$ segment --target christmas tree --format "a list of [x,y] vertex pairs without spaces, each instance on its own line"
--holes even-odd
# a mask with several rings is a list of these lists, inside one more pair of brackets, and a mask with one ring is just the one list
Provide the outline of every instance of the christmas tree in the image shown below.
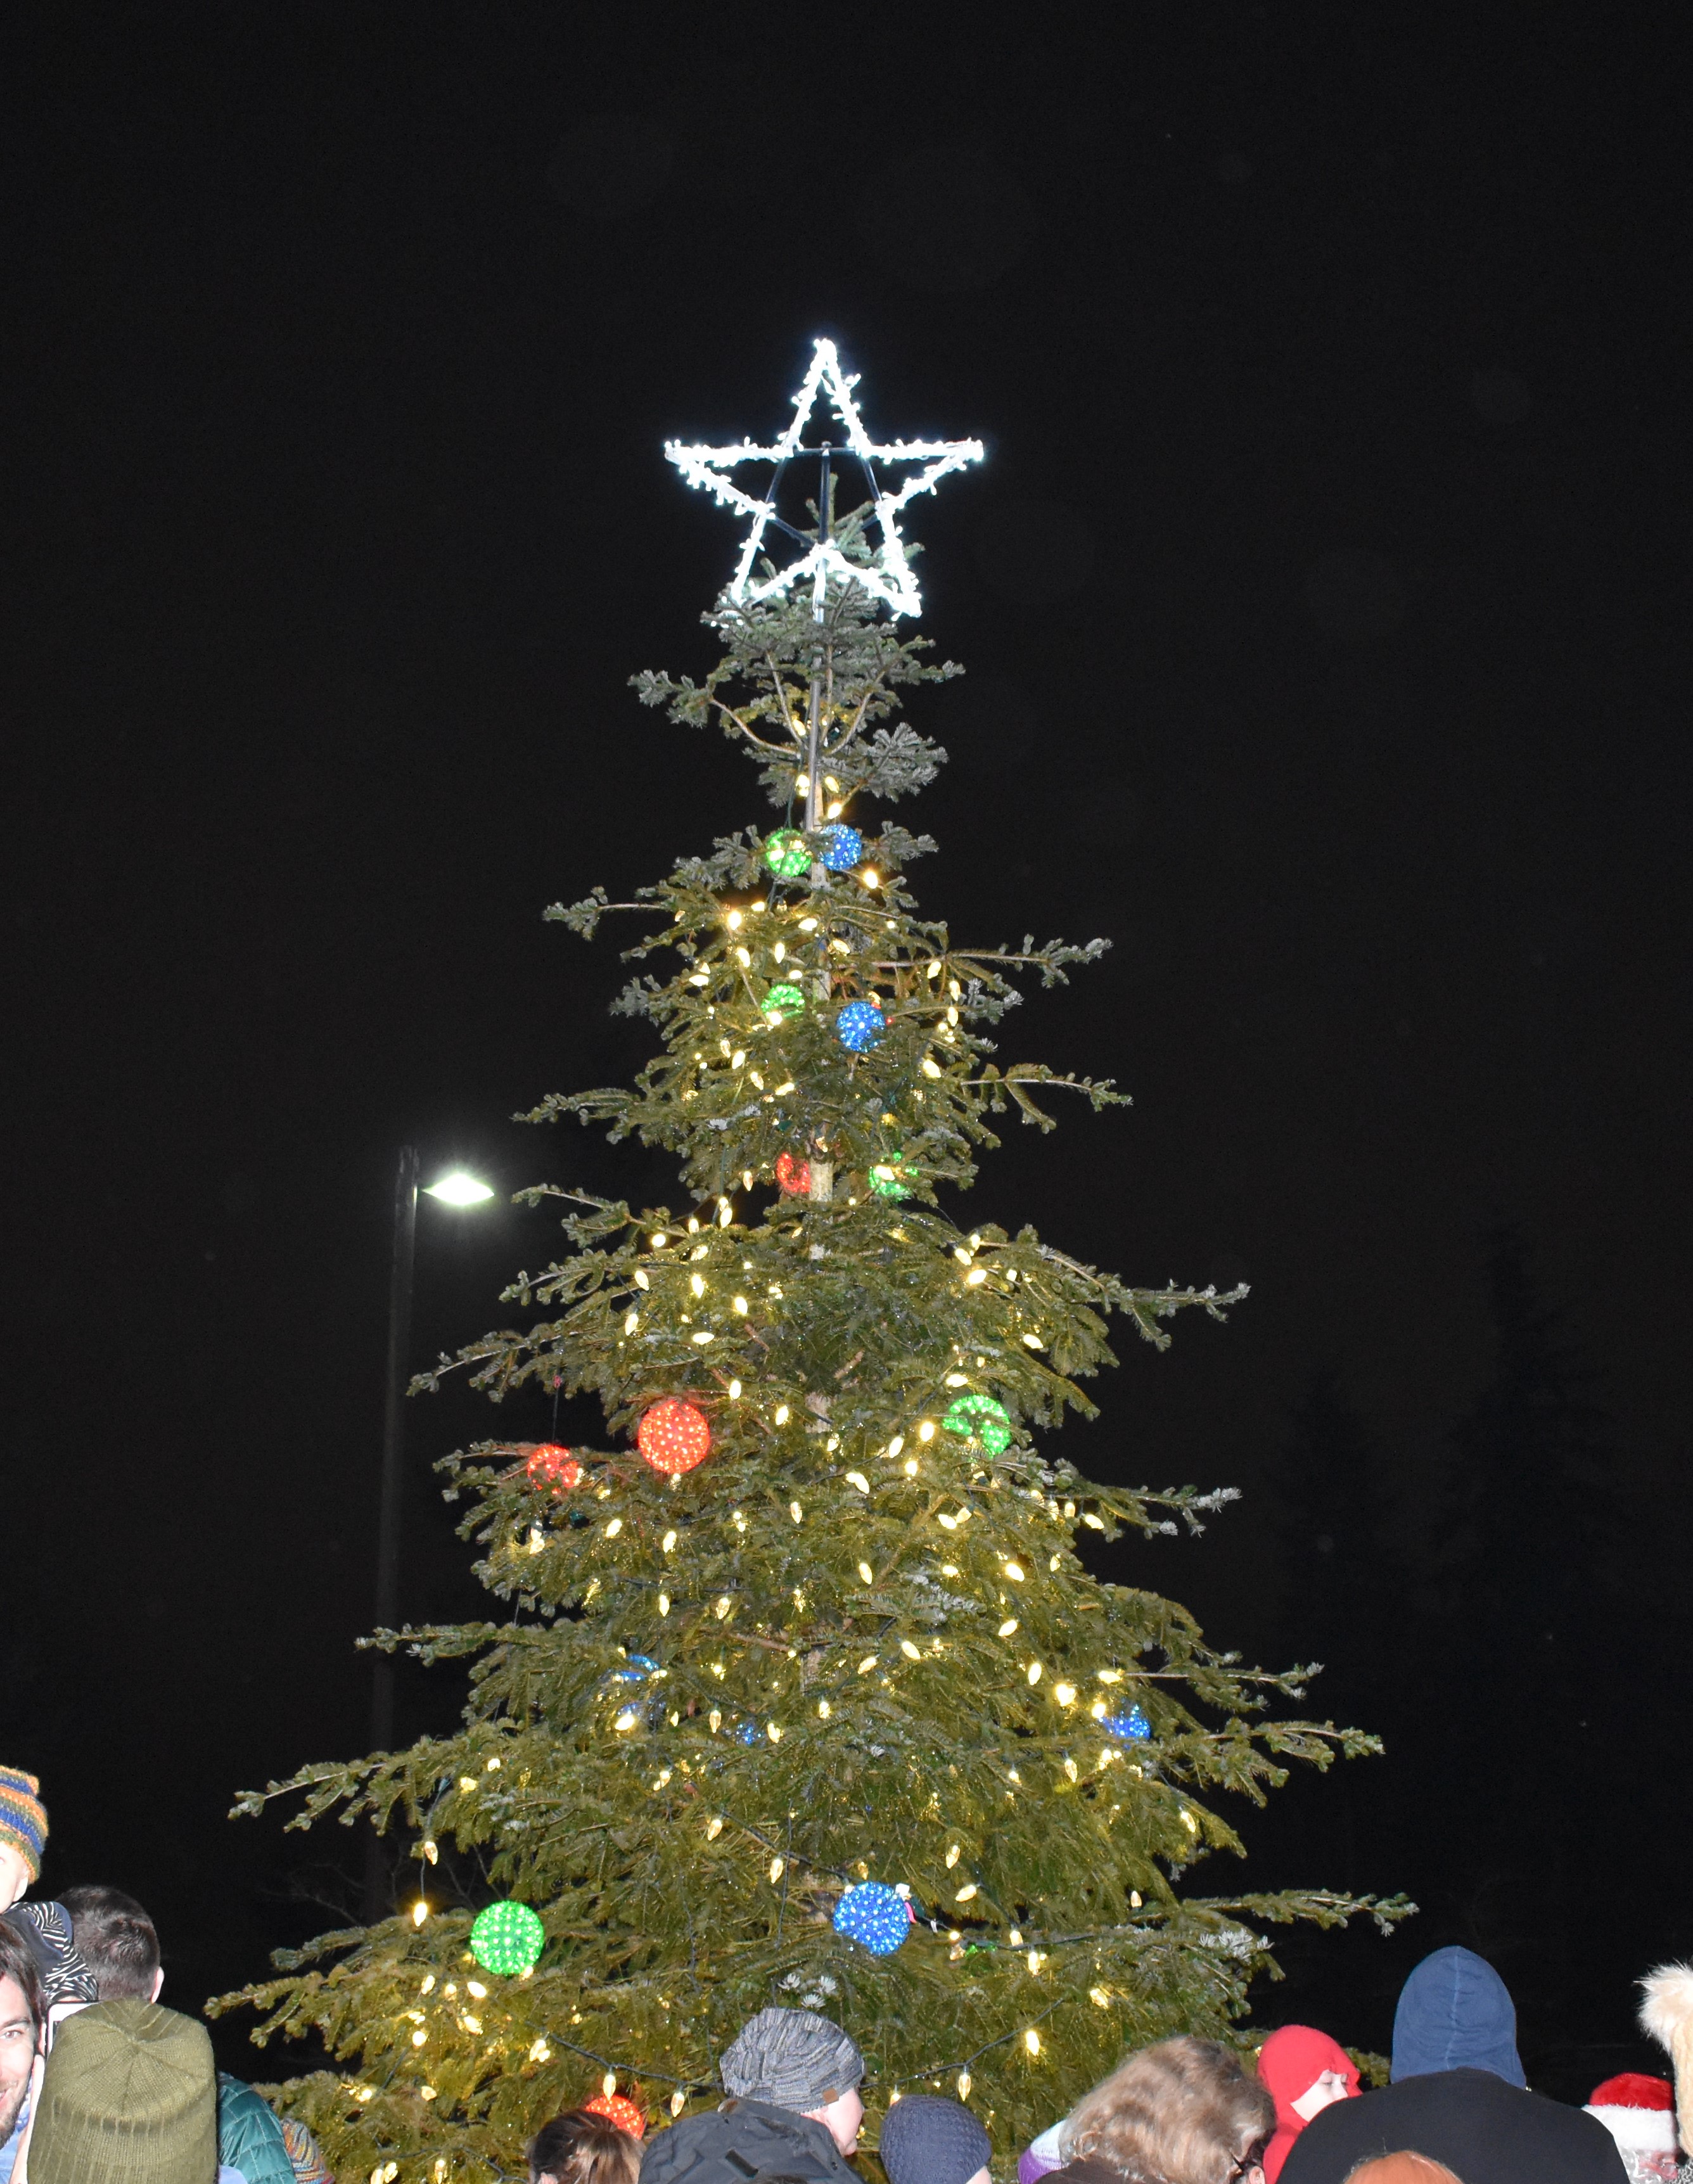
[[[919,912],[905,873],[931,843],[862,814],[930,783],[945,754],[900,717],[905,694],[954,674],[899,627],[919,604],[899,516],[911,497],[981,454],[975,443],[871,443],[831,347],[821,343],[787,435],[771,448],[670,448],[682,473],[752,519],[736,577],[707,618],[723,656],[703,681],[643,675],[638,695],[683,724],[717,724],[757,762],[782,823],[722,841],[620,904],[603,891],[548,913],[586,936],[613,911],[653,921],[629,953],[642,968],[615,1006],[651,1024],[659,1049],[632,1086],[548,1098],[534,1119],[577,1118],[676,1156],[684,1204],[643,1210],[546,1185],[525,1195],[561,1201],[569,1253],[505,1292],[526,1323],[469,1345],[456,1361],[496,1402],[528,1387],[593,1392],[606,1414],[603,1450],[493,1439],[446,1461],[503,1621],[381,1634],[378,1642],[473,1664],[461,1730],[350,1763],[315,1765],[242,1803],[304,1792],[298,1826],[332,1813],[415,1834],[418,1901],[376,1928],[327,1934],[238,2000],[267,2012],[257,2037],[315,2034],[343,2064],[282,2089],[348,2177],[485,2180],[514,2173],[524,2139],[547,2115],[599,2093],[634,2099],[658,2126],[716,2098],[716,2061],[743,2021],[773,2001],[821,2009],[849,2029],[867,2057],[870,2121],[904,2090],[943,2088],[970,2101],[1009,2156],[1133,2045],[1179,2030],[1223,2035],[1269,1962],[1261,1925],[1402,1908],[1327,1892],[1208,1897],[1179,1892],[1200,1859],[1240,1845],[1211,1794],[1261,1798],[1284,1766],[1373,1748],[1362,1734],[1271,1715],[1300,1677],[1245,1670],[1167,1599],[1094,1574],[1117,1539],[1192,1526],[1224,1496],[1093,1486],[1034,1438],[1092,1406],[1080,1383],[1109,1362],[1111,1315],[1161,1348],[1182,1309],[1220,1315],[1231,1295],[1129,1286],[1022,1231],[960,1227],[951,1209],[1008,1113],[1050,1128],[1049,1094],[1112,1103],[1111,1086],[996,1059],[992,1036],[1027,974],[1054,984],[1105,944],[967,948]],[[778,490],[816,465],[808,522],[782,518]],[[818,396],[844,429],[844,445],[801,440]],[[739,465],[775,466],[761,499],[733,484]]]

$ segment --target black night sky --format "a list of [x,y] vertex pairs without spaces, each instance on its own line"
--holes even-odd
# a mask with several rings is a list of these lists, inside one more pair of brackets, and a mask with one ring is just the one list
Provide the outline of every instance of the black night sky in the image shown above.
[[[1688,516],[1684,99],[1672,11],[1150,5],[1046,12],[208,4],[26,10],[6,36],[3,237],[7,1355],[0,1760],[39,1770],[54,1825],[44,1884],[114,1880],[155,1909],[179,2004],[263,1974],[270,1948],[335,1923],[356,1899],[358,1841],[224,1819],[234,1791],[365,1745],[387,1248],[395,1149],[651,1200],[674,1190],[656,1162],[505,1119],[544,1094],[627,1076],[646,1048],[605,1006],[621,983],[615,932],[588,948],[539,915],[601,879],[619,894],[767,811],[745,762],[636,705],[632,672],[710,664],[698,620],[739,535],[661,460],[664,438],[763,437],[783,421],[816,333],[840,340],[875,428],[983,437],[989,462],[918,508],[927,633],[969,676],[913,707],[954,761],[907,819],[941,838],[918,893],[969,938],[1109,934],[1106,962],[1007,1023],[1005,1053],[1117,1078],[1133,1111],[1011,1135],[969,1205],[1141,1279],[1251,1284],[1226,1329],[1184,1318],[1168,1357],[1136,1345],[1061,1451],[1102,1479],[1241,1486],[1203,1540],[1136,1548],[1133,1575],[1192,1605],[1217,1641],[1334,1664],[1311,1702],[1384,1730],[1392,1752],[1246,1821],[1256,1879],[1407,1890],[1425,1914],[1396,1939],[1295,1940],[1260,2013],[1384,2048],[1403,1973],[1444,1940],[1484,1948],[1517,1990],[1531,2081],[1568,2098],[1651,2054],[1632,2038],[1633,1978],[1693,1943],[1685,1866],[1687,1751],[1685,857]],[[504,1319],[502,1278],[553,1250],[546,1215],[423,1208],[415,1362]],[[459,1396],[411,1406],[404,1609],[419,1618],[481,1610],[427,1466],[487,1418]],[[452,1717],[442,1674],[404,1684],[407,1734]]]

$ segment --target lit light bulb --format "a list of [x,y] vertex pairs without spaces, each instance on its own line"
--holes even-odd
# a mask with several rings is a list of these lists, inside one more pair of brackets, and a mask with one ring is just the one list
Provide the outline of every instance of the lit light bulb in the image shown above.
[[419,1928],[426,1922],[430,1914],[430,1908],[426,1901],[420,1899],[413,1905],[412,1915],[414,1925]]
[[1041,2044],[1039,2032],[1032,2026],[1024,2031],[1023,2043],[1027,2051],[1031,2057],[1036,2057],[1040,2053]]

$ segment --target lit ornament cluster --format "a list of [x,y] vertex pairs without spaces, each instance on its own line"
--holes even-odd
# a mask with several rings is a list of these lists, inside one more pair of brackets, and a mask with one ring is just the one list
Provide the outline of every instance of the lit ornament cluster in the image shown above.
[[907,1901],[896,1889],[883,1882],[867,1881],[849,1887],[838,1901],[832,1920],[836,1931],[857,1942],[873,1955],[886,1956],[898,1949],[908,1936],[914,1917]]
[[804,1010],[805,998],[800,988],[790,983],[780,983],[771,987],[765,997],[764,1010],[766,1018],[774,1023],[779,1023],[788,1017],[799,1015]]
[[809,1194],[810,1188],[810,1176],[809,1162],[790,1153],[784,1152],[777,1156],[774,1167],[775,1178],[780,1192],[784,1195],[801,1195]]
[[663,1398],[644,1412],[638,1429],[638,1443],[641,1455],[654,1469],[672,1477],[680,1476],[703,1462],[712,1447],[710,1422],[698,1407],[678,1398]]
[[1100,1724],[1106,1733],[1121,1741],[1135,1742],[1149,1741],[1151,1735],[1150,1723],[1144,1710],[1136,1703],[1128,1710],[1103,1717]]
[[914,1172],[902,1158],[897,1157],[892,1161],[872,1166],[868,1173],[869,1188],[877,1195],[892,1200],[903,1200],[911,1195],[911,1187],[906,1180]]
[[500,1976],[521,1975],[532,1970],[538,1961],[546,1939],[543,1922],[532,1908],[512,1898],[491,1903],[477,1914],[471,1927],[470,1943],[471,1953],[481,1967]]
[[779,878],[794,878],[803,876],[809,869],[812,858],[803,835],[796,830],[784,829],[773,833],[766,842],[765,862],[771,872]]
[[646,2120],[644,2114],[635,2102],[622,2095],[601,2092],[582,2104],[586,2112],[604,2116],[619,2130],[638,2139],[644,2136]]
[[988,1396],[973,1393],[961,1396],[950,1405],[941,1421],[945,1430],[960,1437],[977,1442],[989,1456],[996,1456],[1009,1447],[1013,1438],[1008,1413],[1004,1406]]
[[858,830],[849,825],[837,822],[825,827],[819,836],[821,860],[827,870],[837,874],[850,872],[861,862],[864,853],[863,839]]
[[872,1000],[860,1000],[845,1003],[835,1017],[835,1032],[842,1045],[854,1053],[865,1053],[878,1044],[886,1031],[886,1021],[880,1006]]
[[560,1496],[579,1485],[584,1474],[582,1466],[565,1446],[544,1442],[534,1447],[528,1458],[525,1468],[531,1484],[539,1488],[549,1488]]
[[[916,494],[932,492],[940,479],[983,459],[985,451],[980,440],[872,443],[865,431],[853,393],[857,376],[844,374],[833,342],[820,338],[795,402],[793,421],[779,441],[770,446],[666,443],[665,453],[690,485],[710,492],[720,505],[752,518],[728,593],[737,601],[763,599],[809,580],[819,601],[827,580],[860,585],[901,616],[920,612],[922,599],[897,522],[898,514]],[[786,463],[807,453],[800,436],[821,391],[845,429],[847,448],[861,465],[872,494],[871,519],[879,534],[879,546],[868,562],[851,560],[832,538],[818,538],[803,556],[759,580],[753,574],[759,560],[770,558],[771,523],[786,529],[775,512],[774,488]],[[762,500],[737,487],[727,473],[750,460],[776,465],[771,485]],[[921,465],[892,492],[883,489],[872,465]]]

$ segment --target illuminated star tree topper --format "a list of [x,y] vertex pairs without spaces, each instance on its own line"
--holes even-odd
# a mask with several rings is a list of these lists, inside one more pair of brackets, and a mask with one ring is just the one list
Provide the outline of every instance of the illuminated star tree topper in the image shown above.
[[[690,484],[710,492],[719,504],[752,519],[727,594],[738,603],[759,602],[810,582],[819,613],[829,577],[864,587],[899,617],[920,612],[922,599],[899,526],[899,514],[916,494],[932,492],[942,477],[982,460],[985,451],[980,440],[873,442],[866,432],[854,395],[858,376],[844,372],[834,342],[818,338],[787,431],[773,445],[712,446],[667,442],[665,453]],[[867,521],[877,532],[877,543],[869,560],[849,558],[830,533],[834,465],[843,459],[860,464],[871,495]],[[798,530],[777,514],[776,498],[788,463],[801,457],[819,460],[818,526],[815,534]],[[825,395],[846,437],[806,443],[801,438],[821,395]],[[728,473],[754,461],[775,465],[761,499],[736,486]],[[784,535],[805,550],[779,568],[771,554],[772,532]],[[877,476],[877,465],[912,466],[902,483],[886,488]],[[771,566],[768,575],[754,574],[761,553]]]

